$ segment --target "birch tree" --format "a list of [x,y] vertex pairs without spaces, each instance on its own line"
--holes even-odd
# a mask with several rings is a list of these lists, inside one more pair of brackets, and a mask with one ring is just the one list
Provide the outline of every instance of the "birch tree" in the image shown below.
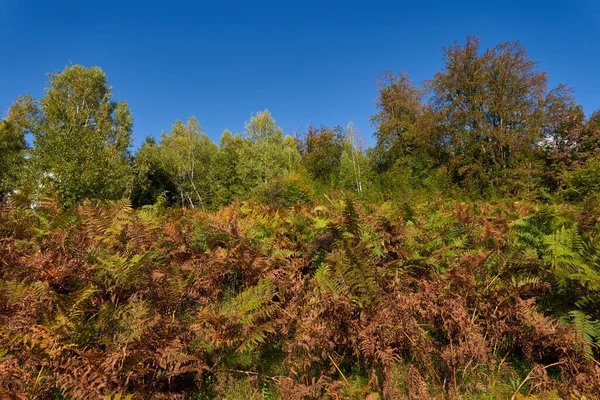
[[246,137],[250,145],[246,149],[247,153],[242,168],[249,168],[253,173],[256,178],[257,182],[267,185],[274,180],[279,179],[290,173],[300,162],[301,158],[296,146],[295,140],[288,136],[284,137],[283,130],[278,126],[268,110],[266,110],[251,117],[250,121],[245,125]]
[[187,125],[180,121],[176,121],[170,133],[162,135],[160,146],[160,155],[162,166],[177,189],[179,201],[184,206],[205,208],[212,204],[215,187],[214,163],[217,155],[217,146],[202,131],[196,118],[192,117],[188,120]]
[[362,139],[352,123],[349,123],[346,130],[346,138],[344,144],[344,149],[341,156],[340,169],[340,176],[339,180],[342,187],[355,191],[358,195],[362,195],[365,188],[366,178],[369,174],[368,160],[363,151]]
[[31,168],[33,184],[42,192],[49,190],[53,187],[63,204],[73,205],[86,198],[101,199],[118,199],[128,194],[131,184],[131,176],[129,147],[131,142],[133,119],[126,103],[122,101],[114,101],[104,73],[99,67],[88,68],[78,65],[73,65],[60,72],[49,74],[50,80],[45,95],[29,109],[30,115],[28,129],[33,135],[33,147],[30,153],[29,163]]

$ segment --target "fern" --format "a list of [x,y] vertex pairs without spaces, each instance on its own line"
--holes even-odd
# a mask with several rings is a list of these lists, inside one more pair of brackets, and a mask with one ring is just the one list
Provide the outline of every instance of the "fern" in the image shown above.
[[343,224],[346,231],[347,232],[353,235],[357,235],[359,228],[359,220],[358,222],[359,217],[353,202],[349,199],[345,200],[345,205],[343,215]]
[[56,308],[56,312],[45,317],[50,321],[49,326],[52,331],[65,342],[81,345],[85,345],[93,340],[94,332],[93,334],[94,327],[88,324],[90,305],[97,291],[93,285],[89,285],[72,293],[63,295],[53,294],[50,295]]
[[364,258],[350,252],[344,253],[340,249],[336,249],[326,257],[326,264],[330,266],[333,279],[338,280],[337,286],[345,288],[350,298],[358,304],[360,308],[367,308],[371,306],[375,306],[379,298],[380,293],[380,289],[375,278],[372,265],[366,257]]
[[569,322],[575,329],[582,339],[584,343],[584,350],[588,358],[593,359],[594,357],[594,353],[593,349],[600,343],[600,325],[599,321],[592,321],[590,317],[583,312],[578,310],[568,311]]
[[122,233],[126,226],[132,223],[133,211],[131,203],[127,198],[116,202],[108,202],[104,205],[100,203],[93,205],[88,201],[84,202],[79,208],[79,214],[81,215],[89,233],[93,241],[98,244],[101,243],[107,245],[116,245],[119,241],[119,235]]
[[102,284],[109,292],[130,290],[142,283],[144,276],[142,269],[146,266],[146,263],[150,256],[150,253],[142,254],[104,254],[97,257],[98,269],[98,275]]
[[117,328],[113,338],[113,343],[124,344],[128,344],[141,339],[145,332],[155,327],[158,322],[153,314],[153,310],[147,302],[143,300],[137,300],[130,302],[118,311],[117,318],[114,322]]
[[335,295],[339,295],[344,290],[338,279],[332,279],[331,273],[331,269],[328,265],[324,264],[320,264],[316,270],[313,278],[317,285],[321,293],[329,292]]
[[8,282],[0,279],[0,299],[3,299],[4,304],[18,300],[24,293],[28,288],[25,284],[17,282]]
[[511,279],[511,285],[517,293],[521,293],[526,290],[533,291],[540,291],[548,288],[548,284],[539,277],[535,276],[526,276],[517,277],[513,276]]
[[568,229],[563,226],[559,229],[551,234],[544,237],[542,242],[545,246],[543,258],[549,263],[558,275],[567,276],[571,273],[587,268],[586,264],[581,258],[581,253],[583,245],[580,237],[575,227]]
[[255,286],[250,287],[238,295],[216,308],[206,308],[198,314],[199,326],[212,327],[209,331],[203,332],[217,345],[224,343],[232,344],[237,343],[237,351],[246,351],[265,341],[267,334],[274,332],[273,322],[269,320],[272,314],[274,302],[273,298],[276,294],[276,288],[270,280],[265,278],[260,280]]
[[544,239],[547,235],[551,235],[563,227],[567,227],[572,224],[572,221],[560,217],[554,207],[544,206],[537,212],[529,216],[514,221],[511,225],[511,229],[516,236],[518,241],[528,245],[537,250],[540,256],[544,249]]

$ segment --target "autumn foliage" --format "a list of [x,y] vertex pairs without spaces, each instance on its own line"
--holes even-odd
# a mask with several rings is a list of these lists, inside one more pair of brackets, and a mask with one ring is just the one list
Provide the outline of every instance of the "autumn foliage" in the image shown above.
[[198,398],[415,398],[503,398],[519,394],[593,398],[600,390],[598,305],[600,298],[600,237],[596,230],[579,230],[588,217],[569,207],[539,207],[522,203],[478,204],[433,200],[399,209],[388,203],[365,206],[345,198],[284,209],[239,202],[212,213],[164,208],[160,203],[134,211],[127,201],[81,204],[76,211],[61,210],[56,199],[46,199],[35,210],[12,203],[0,208],[0,388],[2,395],[17,398]]

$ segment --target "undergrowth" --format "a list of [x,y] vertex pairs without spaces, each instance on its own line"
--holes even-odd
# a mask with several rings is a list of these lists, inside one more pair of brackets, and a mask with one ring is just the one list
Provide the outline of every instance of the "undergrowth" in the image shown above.
[[329,199],[284,209],[239,202],[211,213],[151,206],[136,210],[126,201],[93,204],[87,201],[75,210],[61,210],[56,199],[47,199],[34,210],[14,203],[0,207],[0,396],[27,399],[105,398],[346,399],[450,398],[467,399],[510,399],[596,398],[600,390],[600,228],[572,206],[541,206],[524,203],[475,204],[440,199],[396,206],[390,203],[363,205],[347,199]]

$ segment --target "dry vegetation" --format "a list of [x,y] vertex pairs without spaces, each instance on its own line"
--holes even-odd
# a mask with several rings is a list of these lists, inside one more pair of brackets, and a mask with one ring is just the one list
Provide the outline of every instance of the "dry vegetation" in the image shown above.
[[333,399],[464,398],[595,398],[600,391],[599,339],[600,237],[597,227],[598,208],[582,211],[574,206],[539,206],[523,203],[463,203],[436,199],[396,208],[389,204],[365,205],[343,199],[300,204],[288,210],[238,202],[212,213],[166,208],[159,204],[134,211],[126,201],[93,204],[86,201],[75,210],[62,210],[55,199],[48,199],[33,210],[15,201],[0,208],[0,394],[8,398],[200,398],[329,398]]

